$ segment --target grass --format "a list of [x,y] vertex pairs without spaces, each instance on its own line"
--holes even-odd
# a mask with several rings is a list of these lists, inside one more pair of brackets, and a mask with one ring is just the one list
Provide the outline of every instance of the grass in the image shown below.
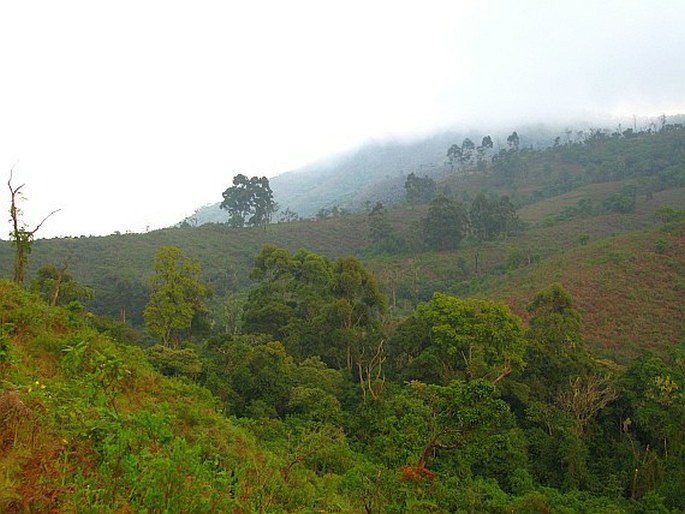
[[[394,256],[363,256],[363,261],[376,275],[395,308],[395,315],[408,314],[418,301],[427,301],[436,289],[462,295],[496,296],[510,303],[516,312],[525,316],[524,306],[536,291],[556,281],[562,282],[576,299],[585,319],[585,337],[597,348],[633,355],[639,347],[662,349],[683,336],[676,319],[683,314],[675,306],[683,303],[681,276],[673,270],[682,265],[682,241],[673,235],[659,233],[654,226],[654,210],[663,205],[679,205],[685,202],[685,187],[655,193],[650,199],[640,195],[634,213],[604,215],[562,222],[551,225],[535,224],[518,236],[477,245],[467,244],[455,251],[429,252],[422,250]],[[359,253],[367,243],[365,214],[316,222],[306,221],[271,226],[266,230],[235,230],[222,225],[167,229],[140,235],[126,235],[92,238],[37,241],[31,262],[59,261],[63,256],[74,255],[73,271],[79,280],[91,284],[119,269],[134,275],[143,284],[150,272],[154,252],[162,245],[178,245],[189,255],[199,259],[206,277],[214,278],[216,285],[226,280],[229,290],[240,290],[250,286],[248,274],[254,256],[265,243],[283,246],[294,251],[302,246],[331,257]],[[426,207],[390,209],[390,220],[397,231],[413,238]],[[584,188],[583,194],[602,194],[620,184]],[[512,269],[508,259],[511,254],[519,254],[521,269]],[[666,250],[660,255],[656,250],[656,241],[664,238]],[[586,246],[579,244],[581,236],[587,238]],[[540,210],[533,222],[548,211]]]
[[[256,508],[260,499],[246,494],[240,502],[223,493],[230,472],[239,477],[256,467],[252,463],[266,460],[251,436],[217,411],[215,401],[209,392],[191,383],[159,376],[149,365],[140,348],[123,346],[96,332],[64,309],[52,308],[6,281],[0,280],[0,315],[5,352],[0,363],[0,512],[7,512],[214,512]],[[254,495],[265,494],[255,488]]]
[[[552,282],[560,282],[572,295],[584,321],[583,335],[593,348],[611,354],[613,358],[624,361],[635,356],[642,349],[661,351],[685,338],[685,260],[685,229],[681,226],[678,230],[665,234],[660,226],[599,241],[547,259],[537,265],[513,271],[495,281],[483,294],[506,302],[519,314],[525,317],[525,306],[535,292]],[[663,254],[657,251],[656,244],[659,239],[666,240],[668,249]]]

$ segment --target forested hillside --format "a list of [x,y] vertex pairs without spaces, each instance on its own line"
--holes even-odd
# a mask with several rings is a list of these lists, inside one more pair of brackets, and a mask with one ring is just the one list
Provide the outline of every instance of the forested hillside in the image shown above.
[[[413,172],[439,179],[454,171],[447,158],[447,149],[455,143],[470,138],[477,140],[484,135],[454,131],[449,131],[430,136],[374,142],[365,145],[358,149],[275,176],[270,180],[276,202],[283,212],[287,209],[304,218],[314,217],[321,210],[335,207],[354,211],[363,208],[367,203],[380,201],[387,205],[399,203],[404,197],[403,185],[407,175]],[[531,126],[518,129],[521,133],[519,145],[523,148],[545,148],[553,144],[553,139],[562,129],[549,126]],[[185,221],[193,225],[208,223],[225,223],[228,219],[227,213],[221,210],[218,203],[202,207]],[[506,147],[506,134],[492,133],[494,152]],[[573,134],[574,139],[580,136]]]
[[[684,152],[685,130],[673,125],[659,132],[621,135],[595,132],[581,140],[536,151],[521,147],[486,153],[486,169],[478,171],[475,158],[458,166],[441,180],[427,179],[435,184],[432,195],[446,192],[451,199],[469,209],[480,192],[508,197],[516,210],[517,226],[498,234],[469,233],[458,246],[441,250],[425,241],[423,224],[432,198],[386,206],[376,215],[372,215],[372,205],[358,212],[328,211],[313,220],[271,224],[265,229],[236,229],[220,224],[165,229],[144,234],[125,234],[96,238],[72,238],[35,241],[28,266],[30,278],[43,264],[64,267],[80,283],[91,287],[96,294],[85,302],[88,309],[142,326],[142,311],[148,299],[153,256],[160,246],[176,246],[200,261],[203,279],[214,292],[212,309],[221,309],[221,304],[250,287],[249,271],[254,257],[265,243],[295,251],[301,247],[332,258],[356,254],[377,276],[382,289],[392,300],[393,312],[406,312],[438,290],[464,295],[491,295],[498,281],[505,280],[518,267],[537,277],[537,267],[546,268],[549,257],[583,249],[584,245],[617,235],[659,226],[658,209],[677,209],[685,205]],[[617,325],[626,326],[636,317],[631,308],[586,325],[585,336],[596,348],[617,346],[605,336]],[[654,291],[653,297],[670,298],[657,290],[673,291],[671,299],[682,298],[680,290],[665,268],[654,270],[653,280],[616,280]],[[666,234],[656,237],[668,243],[665,258],[680,264],[679,235]],[[0,241],[0,273],[11,277],[12,247]],[[590,266],[580,257],[564,261],[567,276],[578,276],[574,266]],[[638,307],[646,311],[663,312],[663,302],[648,302]],[[613,286],[614,304],[634,292]],[[511,306],[518,309],[532,291],[523,288]],[[578,296],[584,309],[584,292],[572,283],[566,285]],[[638,326],[628,338],[642,338],[640,331],[650,324]],[[680,333],[676,331],[665,340],[677,341]],[[627,267],[619,265],[616,272],[625,274]],[[588,303],[588,315],[598,319]],[[651,249],[647,244],[643,249],[647,257]],[[600,259],[595,257],[593,267],[598,268]],[[416,177],[426,176],[416,169]],[[612,242],[598,247],[607,249]],[[402,183],[402,195],[408,193]]]
[[[540,150],[524,146],[525,136],[513,131],[499,150],[487,138],[445,142],[446,173],[434,176],[408,164],[393,204],[375,200],[359,211],[326,208],[314,219],[239,228],[221,224],[175,227],[148,233],[30,241],[26,280],[0,281],[0,511],[7,512],[607,512],[682,512],[685,508],[682,492],[685,487],[685,283],[685,127],[665,124],[642,133],[597,131],[561,137]],[[0,243],[0,275],[11,278],[16,246]]]

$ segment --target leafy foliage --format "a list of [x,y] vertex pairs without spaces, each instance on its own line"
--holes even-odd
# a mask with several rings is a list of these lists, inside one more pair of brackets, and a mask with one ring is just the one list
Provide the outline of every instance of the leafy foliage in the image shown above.
[[44,265],[38,271],[29,286],[29,290],[38,293],[46,301],[53,305],[64,305],[74,301],[86,301],[94,297],[94,291],[91,287],[82,286],[76,281],[72,275],[66,272],[66,266],[59,270],[53,265]]
[[229,224],[234,227],[242,227],[246,224],[255,227],[265,227],[271,220],[273,214],[277,209],[267,177],[253,177],[249,179],[244,175],[240,174],[233,177],[233,185],[222,193],[224,199],[219,207],[228,211],[230,217]]
[[[548,225],[528,216],[532,227],[503,244],[512,231],[493,222],[502,202],[511,215],[514,199],[503,201],[503,190],[480,196],[482,182],[468,191],[455,188],[466,205],[481,204],[469,214],[472,239],[462,235],[457,250],[422,253],[422,223],[431,207],[375,208],[375,220],[363,215],[271,227],[273,232],[235,230],[225,226],[165,230],[145,237],[116,235],[114,248],[103,239],[87,242],[94,253],[79,252],[81,241],[62,241],[77,271],[80,259],[118,262],[131,286],[102,296],[115,314],[147,295],[135,286],[147,274],[166,299],[157,303],[170,321],[169,344],[156,344],[123,322],[90,315],[80,304],[53,302],[55,274],[42,272],[34,282],[48,301],[0,279],[0,510],[7,512],[683,512],[685,350],[673,320],[682,318],[682,222],[679,210],[658,208],[678,204],[678,191],[660,190],[663,162],[637,171],[632,160],[623,169],[656,180],[592,184],[549,202],[558,211],[575,204],[578,213]],[[599,153],[667,142],[674,134],[665,129],[657,134],[607,137],[593,133],[582,141],[538,152],[514,144],[479,176],[461,173],[461,180],[498,180],[500,162],[521,165],[509,178],[521,187],[538,174],[556,182],[565,170],[564,187],[576,187]],[[380,239],[389,230],[405,237],[404,254],[372,254],[365,262],[346,255],[367,245],[367,231],[353,230],[366,221]],[[611,212],[601,204],[613,193],[635,196],[634,212]],[[167,244],[183,237],[209,268],[202,277],[198,264]],[[499,285],[497,298],[506,298],[513,309],[495,301],[455,296]],[[616,331],[600,341],[585,337],[599,315]],[[203,308],[206,279],[221,294],[212,310]],[[330,242],[313,252],[292,247],[319,238]],[[138,259],[148,267],[154,251],[160,257],[152,273],[135,272]],[[565,155],[579,168],[542,169]],[[655,223],[645,231],[605,239],[606,235]],[[55,247],[55,242],[36,241],[36,253]],[[242,293],[250,264],[253,288]],[[392,295],[392,309],[388,312],[382,286]],[[100,280],[115,283],[102,266]],[[69,299],[66,287],[57,298]],[[651,345],[656,351],[636,352]]]
[[416,176],[413,172],[407,176],[404,187],[406,192],[406,200],[411,204],[421,204],[430,202],[435,197],[437,192],[437,188],[434,180],[427,176],[421,177]]
[[431,203],[427,214],[423,221],[424,239],[427,245],[431,248],[441,250],[457,248],[461,242],[465,237],[468,231],[468,215],[466,210],[462,205],[451,200],[444,196],[441,196],[434,199]]
[[194,318],[203,313],[204,305],[204,300],[209,294],[207,289],[199,278],[200,267],[198,262],[185,258],[179,248],[173,247],[161,247],[155,257],[154,266],[155,273],[150,282],[152,293],[148,304],[145,309],[144,314],[146,325],[151,332],[159,338],[162,344],[178,346],[182,333],[190,329]]

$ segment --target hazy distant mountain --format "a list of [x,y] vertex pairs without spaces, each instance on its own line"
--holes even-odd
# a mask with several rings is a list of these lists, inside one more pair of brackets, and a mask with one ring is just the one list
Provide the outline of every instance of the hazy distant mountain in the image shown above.
[[[506,139],[511,130],[517,130],[521,147],[545,147],[551,145],[556,136],[573,138],[593,127],[614,131],[620,120],[606,120],[601,122],[573,124],[572,130],[565,126],[554,126],[541,124],[514,127],[510,130],[485,133],[448,131],[419,139],[407,140],[401,139],[370,143],[356,150],[279,175],[269,180],[275,199],[282,211],[288,208],[304,218],[313,216],[321,209],[335,206],[352,210],[361,209],[367,202],[374,203],[378,201],[388,204],[403,197],[405,177],[412,172],[420,176],[426,175],[437,178],[451,171],[446,164],[447,149],[454,143],[461,144],[466,136],[478,145],[484,135],[491,135],[495,144],[494,151],[506,146]],[[200,208],[186,220],[189,224],[222,223],[228,221],[227,212],[220,209],[218,202]],[[646,129],[658,120],[643,119],[637,120],[642,128]],[[682,122],[682,115],[669,118],[669,123]],[[280,217],[276,212],[275,219]]]
[[[358,209],[367,201],[379,201],[389,202],[392,198],[403,195],[406,176],[412,172],[422,175],[437,176],[444,173],[447,169],[444,164],[447,147],[465,137],[451,131],[419,140],[407,141],[398,140],[368,144],[356,150],[331,159],[315,163],[271,178],[270,183],[276,201],[283,211],[288,208],[303,217],[314,216],[318,210],[335,206],[350,209]],[[227,213],[219,208],[219,203],[201,207],[185,221],[194,224],[228,221]]]

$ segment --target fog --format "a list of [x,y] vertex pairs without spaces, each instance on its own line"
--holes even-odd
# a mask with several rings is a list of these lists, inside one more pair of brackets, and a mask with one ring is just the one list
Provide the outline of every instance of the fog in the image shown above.
[[[236,173],[273,176],[357,146],[371,139],[416,137],[448,129],[504,131],[532,123],[581,124],[685,112],[685,29],[684,1],[578,1],[571,3],[532,1],[314,2],[115,2],[59,2],[2,2],[0,15],[0,178],[14,166],[14,185],[25,183],[26,201],[22,204],[29,229],[53,209],[61,209],[36,234],[45,237],[147,230],[173,224],[202,205],[216,201]],[[0,186],[0,211],[8,211],[8,189]]]

